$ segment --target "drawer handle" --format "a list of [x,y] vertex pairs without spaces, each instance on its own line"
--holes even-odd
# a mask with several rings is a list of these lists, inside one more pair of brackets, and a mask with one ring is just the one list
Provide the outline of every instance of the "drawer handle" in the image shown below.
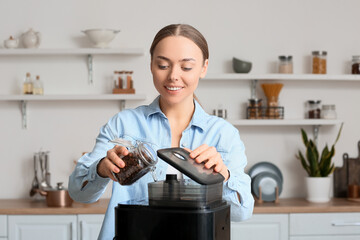
[[338,227],[343,226],[360,226],[360,222],[335,222],[337,223],[332,223],[332,226]]

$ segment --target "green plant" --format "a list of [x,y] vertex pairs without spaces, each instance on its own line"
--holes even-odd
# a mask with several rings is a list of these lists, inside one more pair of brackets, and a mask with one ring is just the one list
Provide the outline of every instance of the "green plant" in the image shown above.
[[334,171],[335,167],[334,162],[333,164],[332,159],[335,154],[335,149],[334,147],[338,140],[340,136],[342,130],[343,124],[341,124],[336,140],[332,146],[330,152],[327,143],[322,152],[320,157],[319,153],[318,148],[312,139],[308,139],[306,132],[301,128],[302,139],[304,144],[306,148],[305,157],[300,150],[296,156],[301,162],[302,165],[308,174],[309,177],[326,177]]

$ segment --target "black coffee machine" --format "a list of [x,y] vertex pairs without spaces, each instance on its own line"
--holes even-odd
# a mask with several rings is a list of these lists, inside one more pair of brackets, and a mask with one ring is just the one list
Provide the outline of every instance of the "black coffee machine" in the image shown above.
[[199,164],[189,157],[189,153],[180,147],[157,150],[157,155],[162,159],[192,179],[178,180],[175,175],[167,175],[165,181],[152,182],[148,184],[148,200],[136,201],[131,201],[125,204],[119,204],[115,209],[115,240],[166,240],[170,239],[175,240],[230,240],[230,207],[226,202],[222,200],[223,176],[210,170],[205,168],[203,164]]

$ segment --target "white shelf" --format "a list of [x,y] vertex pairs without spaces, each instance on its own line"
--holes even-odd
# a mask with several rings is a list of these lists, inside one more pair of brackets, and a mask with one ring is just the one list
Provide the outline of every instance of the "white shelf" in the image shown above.
[[360,75],[346,74],[335,75],[327,74],[249,74],[227,73],[220,74],[210,74],[202,80],[214,81],[225,80],[238,81],[245,80],[243,81],[254,80],[277,80],[296,81],[300,80],[311,81],[360,81]]
[[84,95],[80,94],[78,95],[0,95],[0,101],[55,101],[78,100],[145,100],[147,95],[143,94],[96,94],[90,95],[88,94]]
[[84,48],[62,49],[44,49],[40,48],[34,49],[19,48],[17,49],[0,49],[0,56],[21,55],[35,55],[33,56],[40,55],[144,55],[144,50],[140,48],[120,48],[116,49],[110,48]]
[[241,119],[239,120],[227,120],[231,123],[236,126],[308,126],[315,126],[334,125],[341,124],[342,122],[341,120],[335,119],[327,120],[329,119]]

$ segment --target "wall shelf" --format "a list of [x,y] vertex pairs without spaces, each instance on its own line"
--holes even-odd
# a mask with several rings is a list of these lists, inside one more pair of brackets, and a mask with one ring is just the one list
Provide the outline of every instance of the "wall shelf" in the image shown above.
[[0,101],[20,101],[21,106],[22,120],[22,128],[27,130],[27,103],[30,101],[81,101],[104,100],[108,101],[111,100],[115,100],[120,101],[120,112],[125,108],[125,104],[126,100],[146,100],[146,94],[105,94],[83,95],[79,95],[0,95]]
[[65,55],[74,56],[78,55],[83,56],[81,55],[87,56],[88,72],[88,83],[93,86],[93,55],[130,55],[137,56],[144,55],[144,50],[139,48],[121,48],[117,49],[107,48],[85,48],[63,49],[44,49],[40,48],[34,49],[19,48],[17,49],[0,49],[0,56],[38,56]]
[[266,81],[269,80],[273,80],[296,81],[360,81],[360,75],[346,74],[335,75],[327,74],[249,74],[227,73],[220,74],[209,74],[203,80],[213,81],[226,80],[235,81],[262,80]]
[[242,119],[238,120],[227,120],[231,123],[236,126],[315,126],[332,125],[336,125],[341,123],[343,121],[336,119],[304,119],[254,119],[256,120],[250,119]]

